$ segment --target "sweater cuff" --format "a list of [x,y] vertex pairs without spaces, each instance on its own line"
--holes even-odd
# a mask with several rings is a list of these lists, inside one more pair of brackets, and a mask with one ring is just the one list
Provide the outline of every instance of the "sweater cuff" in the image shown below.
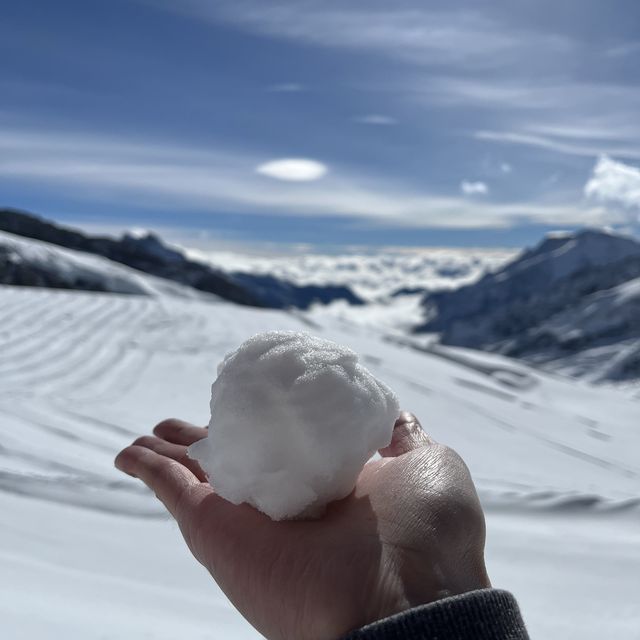
[[496,589],[483,589],[447,598],[406,611],[368,625],[345,636],[345,640],[529,640],[516,600],[509,592]]

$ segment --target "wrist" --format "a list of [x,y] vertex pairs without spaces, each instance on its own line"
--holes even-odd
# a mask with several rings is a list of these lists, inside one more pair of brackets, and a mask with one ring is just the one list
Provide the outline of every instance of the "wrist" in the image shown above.
[[395,583],[380,591],[387,596],[370,614],[366,624],[372,623],[390,616],[404,612],[420,606],[433,603],[446,598],[492,587],[485,566],[484,559],[480,558],[473,562],[458,562],[451,568],[446,568],[443,562],[426,562],[422,559],[413,562],[405,557],[398,562],[396,571],[391,573],[391,578]]

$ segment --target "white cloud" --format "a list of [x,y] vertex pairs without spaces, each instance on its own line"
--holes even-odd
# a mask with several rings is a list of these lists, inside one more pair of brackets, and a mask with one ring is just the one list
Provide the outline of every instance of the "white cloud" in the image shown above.
[[510,174],[513,170],[512,166],[508,163],[504,162],[500,164],[500,169],[503,174]]
[[480,129],[473,136],[487,141],[535,147],[563,154],[591,157],[604,154],[628,158],[640,158],[640,122],[636,116],[640,107],[640,89],[633,85],[596,82],[579,82],[570,78],[560,84],[557,80],[542,79],[532,82],[503,75],[464,77],[452,74],[422,79],[415,73],[413,83],[415,100],[430,107],[453,107],[463,109],[475,108],[478,123],[490,113],[492,117],[484,121],[501,121],[501,129]]
[[518,224],[549,224],[554,226],[619,224],[629,217],[603,206],[574,203],[526,203],[514,202],[492,203],[470,198],[437,195],[378,175],[364,176],[346,167],[335,167],[322,181],[301,184],[296,188],[284,188],[277,181],[265,180],[255,173],[259,154],[219,148],[214,152],[203,148],[178,146],[166,141],[118,138],[112,135],[90,135],[80,131],[62,131],[23,130],[12,127],[0,130],[0,182],[21,183],[37,188],[42,193],[63,193],[67,198],[95,203],[101,201],[108,207],[120,204],[172,211],[181,210],[299,216],[344,216],[387,227],[480,229],[485,228],[508,228]]
[[[548,123],[529,123],[523,129],[529,133],[561,139],[573,140],[614,141],[621,142],[640,137],[640,124],[636,118],[620,118],[610,119],[606,114],[602,114],[598,117],[576,117],[570,118],[570,122]],[[636,103],[640,108],[640,99]]]
[[565,53],[573,46],[569,39],[559,35],[520,29],[512,25],[506,25],[476,10],[457,9],[448,11],[426,9],[418,4],[408,3],[394,5],[323,0],[302,2],[295,0],[218,0],[214,3],[209,0],[192,0],[181,2],[170,0],[151,0],[158,6],[167,10],[189,14],[212,23],[228,22],[248,31],[321,46],[371,52],[421,65],[447,64],[494,69],[497,61],[515,61],[516,57],[547,52]]
[[281,93],[297,93],[305,91],[305,86],[299,83],[291,82],[281,83],[272,85],[268,87],[268,91],[272,92]]
[[502,131],[480,130],[473,133],[475,139],[508,144],[520,145],[544,149],[555,152],[570,155],[593,157],[604,153],[632,159],[640,158],[640,141],[631,144],[608,142],[580,141],[576,142],[572,140],[568,141],[559,137],[548,137],[511,131]]
[[367,115],[357,116],[353,118],[354,122],[361,124],[373,125],[388,126],[397,124],[398,121],[392,117],[380,114],[365,114]]
[[558,93],[556,86],[544,86],[540,84],[528,84],[522,81],[495,75],[490,76],[466,77],[447,75],[429,77],[425,83],[414,79],[415,92],[425,103],[449,106],[470,106],[489,109],[513,109],[540,110],[555,108],[562,103],[562,97],[566,101],[569,92],[565,90],[564,96]]
[[479,181],[474,182],[468,181],[462,181],[460,185],[460,189],[463,194],[468,195],[486,195],[489,193],[489,189],[486,183]]
[[256,172],[262,175],[272,178],[285,181],[304,182],[317,180],[325,176],[328,170],[327,166],[322,163],[311,159],[295,158],[274,159],[256,167]]
[[[571,155],[592,156],[604,153],[623,158],[640,158],[640,125],[636,114],[640,111],[640,88],[624,75],[613,73],[605,79],[588,72],[607,55],[611,64],[618,58],[638,53],[639,40],[607,40],[606,24],[601,35],[605,46],[586,40],[578,29],[556,22],[524,21],[520,12],[498,9],[481,10],[472,1],[460,6],[403,0],[394,3],[334,0],[215,0],[145,0],[164,10],[180,12],[202,22],[230,24],[239,29],[284,40],[350,52],[380,66],[382,73],[358,85],[384,92],[399,104],[416,103],[432,108],[453,107],[474,110],[467,119],[475,129],[496,128],[492,123],[501,122],[501,131],[494,132],[493,142],[509,142]],[[578,138],[550,134],[527,127],[532,121],[543,126],[570,129],[570,124],[578,122],[583,129]],[[628,134],[621,137],[599,137],[598,129],[626,129]],[[393,74],[384,68],[384,60],[394,61]],[[576,73],[584,66],[586,73]]]
[[640,42],[636,41],[632,41],[617,45],[605,50],[605,56],[611,58],[617,58],[626,57],[633,54],[640,52]]
[[[474,109],[467,117],[474,129],[493,129],[498,121],[502,128],[486,141],[524,145],[570,155],[592,156],[604,153],[622,158],[640,158],[640,125],[636,114],[640,111],[640,88],[623,75],[611,73],[606,80],[587,72],[607,55],[610,63],[638,52],[639,40],[611,40],[604,46],[585,40],[580,31],[557,22],[523,21],[519,11],[480,10],[470,1],[461,6],[403,0],[394,3],[334,0],[215,0],[146,0],[165,10],[187,14],[196,20],[217,25],[226,23],[248,32],[309,45],[340,50],[367,59],[383,71],[356,86],[381,92],[401,105]],[[567,135],[543,132],[544,127],[563,129]],[[384,60],[394,62],[392,74],[384,65]],[[608,129],[614,137],[600,136]],[[534,121],[542,129],[527,126]],[[570,133],[572,122],[579,125]],[[575,72],[584,66],[587,73]]]
[[446,70],[442,75],[431,75],[426,78],[418,73],[414,73],[412,79],[413,93],[418,101],[427,105],[469,107],[509,115],[500,119],[505,123],[505,129],[527,134],[551,135],[565,138],[616,140],[640,139],[640,125],[636,114],[640,108],[640,88],[632,84],[578,81],[570,77],[560,82],[553,78],[543,78],[531,83],[522,73],[518,76],[503,74],[466,76]]
[[640,209],[640,168],[616,161],[606,156],[601,156],[597,161],[594,167],[590,178],[584,188],[585,195],[606,202],[621,205],[625,207]]

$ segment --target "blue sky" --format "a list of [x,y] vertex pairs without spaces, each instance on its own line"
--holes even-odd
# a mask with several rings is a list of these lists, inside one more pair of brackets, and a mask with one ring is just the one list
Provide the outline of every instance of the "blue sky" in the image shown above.
[[131,226],[157,228],[174,238],[205,237],[208,242],[436,245],[519,245],[534,242],[546,230],[597,224],[638,232],[640,204],[640,4],[635,0],[570,0],[434,2],[211,0],[27,0],[5,4],[0,30],[0,204],[27,209],[88,227],[117,230]]

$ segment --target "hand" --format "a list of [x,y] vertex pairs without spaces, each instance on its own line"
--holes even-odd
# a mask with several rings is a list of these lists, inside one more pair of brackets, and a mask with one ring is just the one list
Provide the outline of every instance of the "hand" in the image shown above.
[[216,494],[196,462],[186,456],[186,446],[206,436],[207,430],[176,420],[165,420],[154,429],[155,436],[142,436],[117,456],[116,467],[148,484],[175,518],[193,555],[204,565],[235,606],[257,630],[269,639],[337,639],[351,630],[409,608],[455,594],[490,586],[484,564],[484,518],[468,469],[456,452],[429,439],[413,415],[404,412],[395,424],[391,445],[380,451],[383,458],[366,464],[351,495],[329,505],[326,514],[319,520],[275,522],[249,505],[234,506]]

